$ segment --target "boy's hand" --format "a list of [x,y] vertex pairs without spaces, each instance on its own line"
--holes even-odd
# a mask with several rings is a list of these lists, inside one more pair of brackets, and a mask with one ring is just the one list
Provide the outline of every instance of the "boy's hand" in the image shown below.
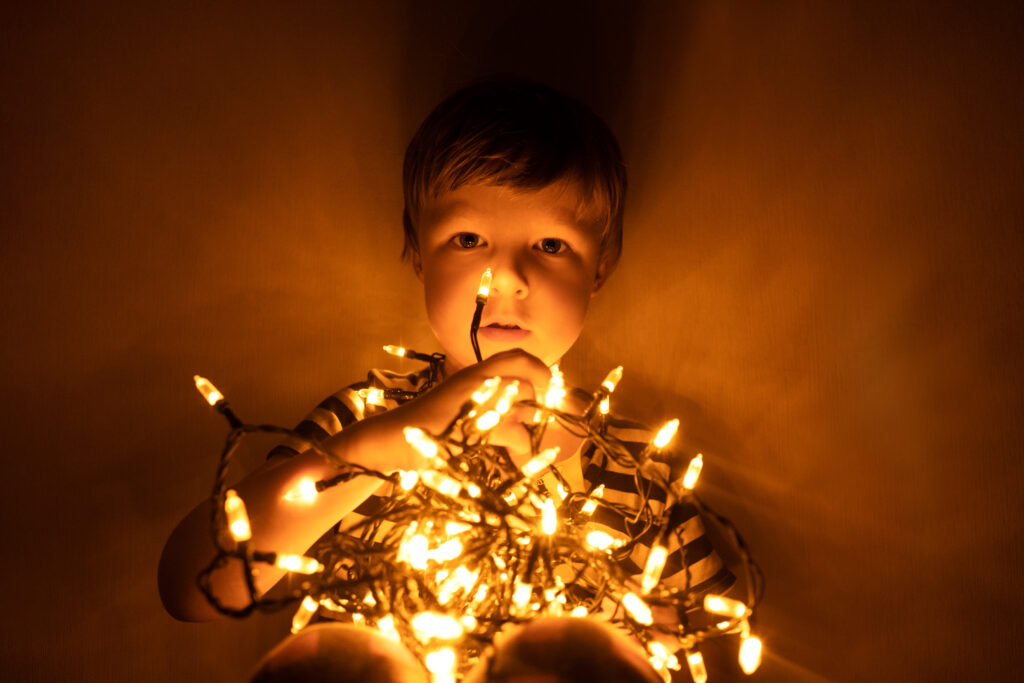
[[[417,469],[421,463],[418,454],[405,443],[403,427],[415,426],[436,434],[445,428],[484,381],[493,377],[501,377],[498,393],[509,383],[519,380],[519,399],[535,399],[546,391],[551,375],[550,369],[538,358],[520,349],[513,349],[495,354],[480,362],[466,367],[453,374],[431,391],[395,409],[355,424],[348,428],[349,438],[358,436],[358,461],[366,466],[387,471],[398,469]],[[529,435],[523,422],[532,418],[532,409],[518,409],[506,415],[490,436],[490,443],[508,448],[515,461],[520,464],[529,457]],[[548,428],[543,447],[560,446],[560,457],[569,457],[580,441],[552,423]],[[576,406],[566,397],[566,410],[581,413],[586,406]]]

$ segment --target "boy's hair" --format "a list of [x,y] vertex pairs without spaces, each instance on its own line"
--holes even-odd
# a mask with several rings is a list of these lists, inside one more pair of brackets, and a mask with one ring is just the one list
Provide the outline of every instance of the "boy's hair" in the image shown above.
[[428,115],[406,149],[403,176],[405,206],[403,220],[405,236],[403,259],[419,251],[416,229],[424,204],[444,192],[453,191],[464,185],[498,185],[524,190],[538,190],[563,181],[579,193],[578,218],[601,232],[601,257],[613,266],[621,254],[623,215],[627,178],[619,146],[606,124],[583,104],[541,83],[515,78],[500,78],[471,85],[449,96]]

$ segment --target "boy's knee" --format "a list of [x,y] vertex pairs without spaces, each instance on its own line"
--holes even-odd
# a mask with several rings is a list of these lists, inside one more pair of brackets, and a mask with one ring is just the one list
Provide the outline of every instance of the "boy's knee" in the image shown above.
[[607,624],[591,619],[561,617],[539,619],[519,627],[497,643],[490,657],[482,660],[467,679],[465,683],[486,683],[491,680],[506,683],[534,682],[555,683],[660,683],[661,679],[651,666],[639,645]]
[[379,681],[383,683],[427,683],[428,677],[421,664],[404,647],[373,630],[344,624],[318,624],[284,640],[263,657],[249,683],[353,683],[367,681]]

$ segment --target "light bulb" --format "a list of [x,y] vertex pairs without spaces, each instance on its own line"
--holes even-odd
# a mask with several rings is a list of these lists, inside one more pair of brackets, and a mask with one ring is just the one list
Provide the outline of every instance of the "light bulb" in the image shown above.
[[495,410],[500,414],[505,414],[510,410],[512,403],[519,391],[519,381],[515,380],[506,386],[495,406]]
[[368,388],[361,389],[357,392],[360,397],[364,399],[367,404],[378,406],[385,406],[385,394],[379,387],[370,387]]
[[708,679],[706,667],[701,653],[697,651],[693,651],[686,653],[687,661],[693,683],[706,683]]
[[297,633],[306,627],[318,609],[319,605],[311,596],[306,595],[302,601],[292,620],[291,633]]
[[739,661],[741,669],[745,674],[750,675],[754,673],[759,667],[761,662],[763,645],[761,640],[755,636],[750,636],[742,639],[739,655]]
[[307,476],[299,480],[282,498],[287,501],[306,504],[310,504],[314,502],[318,495],[315,481]]
[[438,562],[445,562],[453,560],[459,557],[463,551],[463,545],[459,539],[450,539],[433,550],[429,551],[428,558]]
[[484,272],[481,277],[478,289],[477,296],[478,300],[482,300],[482,302],[486,302],[489,295],[493,277],[491,268],[488,267]]
[[588,616],[588,610],[584,605],[580,605],[571,610],[570,615],[572,617],[580,618]]
[[406,441],[416,449],[421,455],[429,460],[437,459],[438,451],[438,446],[436,442],[428,437],[424,431],[416,427],[405,427],[403,431]]
[[740,619],[744,617],[748,614],[748,608],[743,602],[717,594],[708,594],[704,596],[703,605],[704,610],[713,614],[729,617],[733,619]]
[[275,565],[280,568],[290,572],[305,574],[313,574],[324,570],[324,566],[316,559],[304,556],[291,554],[283,554],[277,556]]
[[606,396],[599,402],[598,410],[601,415],[608,415],[610,411],[610,398]]
[[394,624],[394,620],[392,615],[388,614],[388,615],[378,620],[376,624],[379,631],[387,637],[397,642],[400,642],[400,636]]
[[668,552],[667,547],[659,543],[652,547],[648,556],[643,573],[641,583],[641,589],[643,594],[648,594],[657,584],[660,579],[662,573],[666,562]]
[[648,626],[653,624],[653,616],[649,606],[638,596],[634,593],[628,593],[623,596],[622,601],[623,606],[636,622]]
[[226,491],[224,507],[229,528],[232,536],[236,542],[242,542],[251,539],[252,535],[251,528],[245,505],[243,501],[232,488]]
[[689,490],[693,489],[701,472],[703,465],[703,461],[702,454],[697,454],[691,461],[683,478],[683,485],[684,489]]
[[433,674],[435,683],[437,683],[440,678],[444,680],[454,680],[455,669],[457,661],[457,656],[455,650],[450,647],[446,647],[433,650],[427,653],[424,658],[424,664],[429,671]]
[[410,624],[417,638],[422,642],[427,642],[434,639],[445,640],[455,640],[463,635],[464,629],[458,620],[451,616],[435,612],[421,612],[412,617]]
[[623,366],[619,366],[610,371],[602,383],[602,386],[610,393],[614,391],[618,383],[622,379],[623,370]]
[[501,378],[497,376],[485,380],[477,390],[471,396],[475,404],[479,405],[485,402],[494,394],[501,382]]
[[210,406],[214,406],[225,398],[223,394],[207,379],[199,375],[193,377],[196,387],[208,402]]
[[604,484],[603,484],[594,489],[584,504],[581,509],[581,513],[588,516],[592,515],[596,509],[597,505],[597,499],[603,497],[604,488]]
[[528,478],[536,477],[554,462],[558,455],[560,448],[558,446],[546,449],[524,464],[521,469],[522,473]]
[[423,534],[413,534],[411,537],[401,543],[397,555],[399,561],[406,561],[409,565],[415,569],[424,570],[427,565],[429,545],[428,539]]
[[544,398],[544,405],[552,409],[561,409],[563,400],[566,395],[564,380],[564,376],[557,363],[550,366],[551,376],[550,383]]
[[394,345],[384,345],[383,350],[387,353],[399,357],[405,357],[408,350],[403,347]]
[[673,419],[665,424],[659,431],[653,441],[653,444],[656,448],[661,449],[665,448],[671,441],[675,435],[678,429],[679,423],[679,419]]
[[541,527],[543,532],[548,535],[554,534],[557,528],[557,517],[555,507],[552,499],[548,498],[544,501],[542,509]]
[[399,484],[402,489],[408,491],[413,489],[416,485],[419,479],[419,472],[412,470],[399,470]]
[[477,419],[475,424],[477,429],[481,431],[488,431],[497,425],[501,418],[501,414],[496,410],[489,410],[482,415]]
[[457,481],[450,477],[434,470],[425,470],[420,473],[420,478],[424,485],[446,496],[453,498],[457,497],[461,491],[461,484]]
[[612,546],[615,540],[613,537],[605,532],[599,530],[595,530],[588,533],[585,540],[586,544],[596,550],[606,550]]

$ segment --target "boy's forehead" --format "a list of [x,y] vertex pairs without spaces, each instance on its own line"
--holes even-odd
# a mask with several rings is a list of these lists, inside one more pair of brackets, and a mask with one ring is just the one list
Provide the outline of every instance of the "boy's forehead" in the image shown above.
[[560,183],[537,190],[531,190],[495,185],[467,185],[452,191],[444,192],[426,202],[423,213],[424,225],[440,226],[463,223],[469,224],[500,220],[510,214],[526,213],[534,220],[547,226],[565,229],[588,237],[594,235],[594,227],[586,215],[587,211],[575,188]]

